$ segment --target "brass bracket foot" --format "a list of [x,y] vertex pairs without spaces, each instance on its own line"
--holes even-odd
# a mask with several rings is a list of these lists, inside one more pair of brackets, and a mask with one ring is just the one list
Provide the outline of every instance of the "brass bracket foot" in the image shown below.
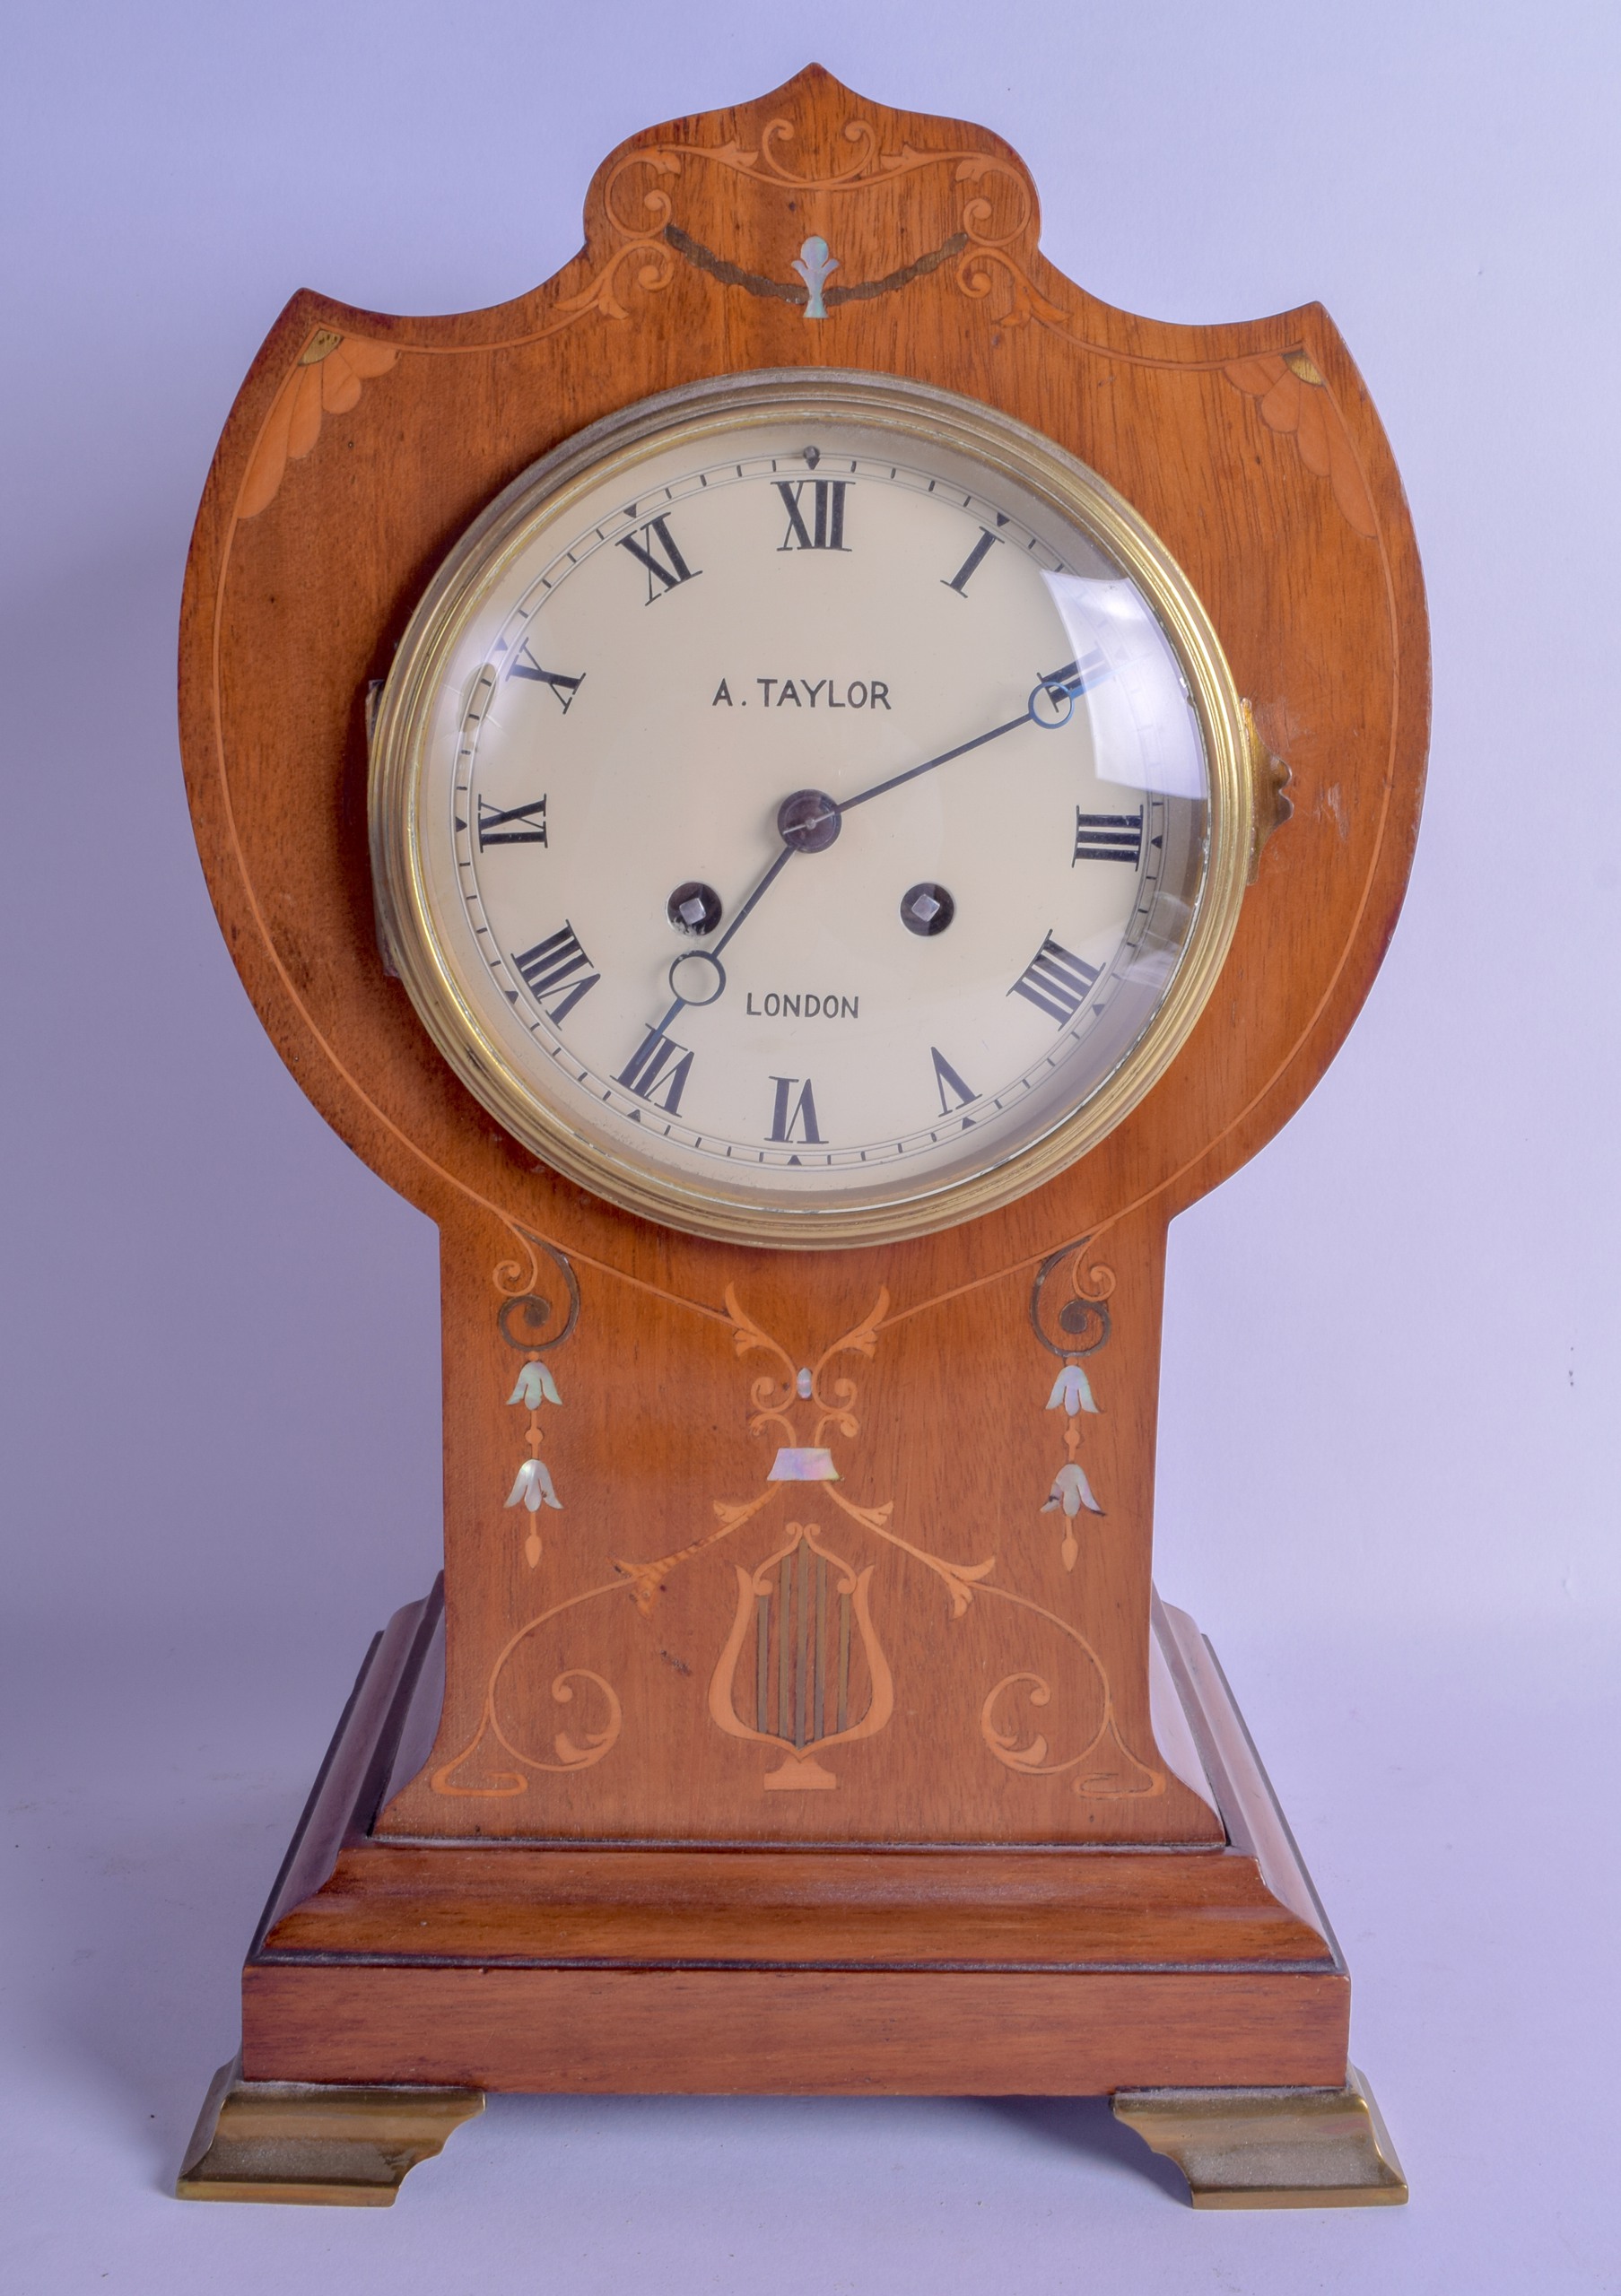
[[1111,2101],[1116,2117],[1184,2171],[1195,2208],[1264,2208],[1402,2205],[1408,2197],[1408,2187],[1373,2094],[1355,2066],[1348,2066],[1345,2088],[1169,2088],[1117,2092]]
[[484,2092],[470,2089],[243,2082],[238,2058],[220,2068],[211,2085],[176,2183],[176,2197],[187,2199],[388,2206],[411,2168],[438,2153],[458,2126],[484,2110]]

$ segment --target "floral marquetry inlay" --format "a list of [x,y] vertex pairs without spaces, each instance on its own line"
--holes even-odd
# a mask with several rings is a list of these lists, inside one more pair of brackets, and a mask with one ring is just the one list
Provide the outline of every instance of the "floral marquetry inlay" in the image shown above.
[[273,501],[281,486],[289,462],[306,457],[317,445],[326,415],[347,413],[359,404],[364,382],[383,375],[395,366],[398,354],[395,346],[321,327],[309,342],[275,396],[249,461],[237,507],[237,516],[246,520],[258,516]]
[[[541,343],[589,323],[618,329],[645,318],[680,277],[706,276],[711,288],[791,305],[810,323],[834,322],[845,309],[899,294],[936,274],[998,330],[1033,326],[1077,348],[1100,351],[1094,306],[1039,258],[1037,204],[1030,179],[1011,152],[902,136],[893,142],[874,118],[857,109],[845,118],[821,160],[806,148],[802,121],[784,112],[767,118],[754,135],[650,136],[623,148],[606,164],[588,214],[584,280],[571,265],[525,323],[499,345],[467,344],[469,353]],[[278,391],[252,450],[237,505],[238,518],[256,518],[276,498],[290,464],[312,453],[327,416],[352,411],[367,384],[406,355],[441,356],[441,346],[386,344],[324,326],[307,341]],[[1376,534],[1373,508],[1349,432],[1325,378],[1303,349],[1220,361],[1218,371],[1254,402],[1267,428],[1293,439],[1305,468],[1329,481],[1336,503],[1358,535]],[[724,200],[712,196],[717,177],[728,186]],[[826,343],[837,360],[836,330]]]
[[[566,1258],[553,1248],[518,1229],[512,1230],[525,1257],[503,1263],[495,1272],[495,1283],[503,1299],[496,1318],[498,1332],[507,1346],[526,1354],[507,1404],[528,1413],[525,1438],[529,1456],[519,1462],[505,1504],[508,1510],[522,1508],[529,1518],[523,1551],[530,1570],[538,1567],[543,1550],[536,1518],[543,1507],[562,1512],[562,1503],[542,1451],[545,1407],[562,1407],[562,1397],[545,1354],[571,1336],[580,1318],[579,1285]],[[550,1267],[553,1289],[561,1284],[564,1297],[561,1306],[542,1293],[543,1268]]]
[[[1163,1794],[1164,1773],[1130,1752],[1120,1735],[1107,1670],[1093,1642],[1073,1621],[1012,1584],[998,1584],[998,1553],[958,1561],[897,1523],[895,1500],[864,1500],[851,1494],[835,1454],[859,1443],[859,1384],[843,1365],[876,1357],[891,1318],[891,1294],[881,1287],[866,1316],[815,1353],[797,1357],[747,1310],[734,1285],[726,1286],[724,1316],[738,1361],[766,1360],[747,1382],[747,1431],[771,1451],[754,1494],[711,1500],[712,1523],[679,1546],[644,1561],[621,1558],[612,1578],[550,1603],[510,1636],[492,1669],[475,1738],[430,1779],[440,1796],[503,1796],[527,1792],[532,1776],[588,1769],[620,1744],[628,1722],[622,1698],[589,1656],[588,1608],[626,1592],[649,1622],[669,1579],[718,1546],[767,1533],[757,1560],[735,1561],[731,1618],[715,1618],[717,1654],[708,1687],[708,1718],[724,1735],[770,1751],[758,1781],[762,1792],[836,1791],[841,1777],[828,1757],[893,1726],[897,1689],[885,1639],[930,1586],[945,1591],[948,1619],[961,1622],[979,1602],[1009,1605],[1056,1645],[1043,1672],[1025,1666],[998,1679],[982,1696],[979,1735],[1003,1768],[1024,1776],[1072,1775],[1075,1792],[1100,1800]],[[538,1510],[564,1505],[540,1451],[545,1414],[562,1400],[545,1353],[572,1334],[580,1316],[579,1285],[563,1254],[517,1230],[524,1257],[497,1270],[501,1338],[527,1355],[507,1402],[527,1413],[528,1458],[520,1461],[506,1505],[527,1514],[526,1561],[532,1571],[542,1562]],[[1047,1406],[1065,1413],[1067,1454],[1043,1511],[1062,1510],[1065,1569],[1076,1564],[1075,1518],[1081,1508],[1103,1514],[1078,1457],[1077,1418],[1100,1409],[1080,1360],[1107,1342],[1113,1278],[1079,1246],[1052,1257],[1035,1273],[1030,1317],[1041,1343],[1064,1357]],[[546,1628],[580,1646],[550,1683],[559,1706],[584,1698],[592,1726],[559,1729],[546,1752],[523,1745],[503,1714],[502,1676],[526,1645]],[[1020,1699],[1040,1709],[1059,1680],[1090,1721],[1079,1751],[1055,1754],[1042,1733],[1026,1735],[1013,1718]],[[845,1520],[856,1554],[837,1551],[815,1521],[762,1522],[791,1486],[811,1484]]]
[[[631,149],[614,163],[603,189],[602,210],[614,244],[588,286],[562,307],[571,319],[592,309],[609,318],[624,318],[626,285],[654,294],[671,285],[671,249],[728,286],[798,304],[811,320],[825,318],[845,305],[894,292],[947,263],[956,289],[978,302],[1004,287],[1000,324],[1035,320],[1062,327],[1074,322],[1034,285],[1024,257],[1033,246],[1036,205],[1027,178],[1010,159],[959,145],[887,148],[870,119],[851,117],[841,131],[849,153],[830,167],[795,169],[798,132],[795,121],[780,116],[767,122],[756,144],[660,143]],[[893,204],[894,257],[854,277],[840,248],[839,218],[853,197],[877,196],[924,175],[938,175],[940,196]],[[690,233],[684,196],[695,170],[723,170],[757,196],[734,204],[736,249],[719,252]],[[777,275],[762,266],[757,251],[805,207],[808,194],[814,210],[826,206],[825,230],[805,239]],[[938,213],[939,227],[924,250],[910,246],[920,213]]]
[[1073,1571],[1080,1553],[1076,1525],[1083,1509],[1098,1518],[1105,1514],[1080,1458],[1082,1415],[1097,1417],[1101,1410],[1082,1359],[1102,1351],[1111,1336],[1111,1320],[1106,1303],[1116,1288],[1113,1270],[1090,1260],[1090,1245],[1085,1240],[1050,1256],[1037,1271],[1032,1288],[1030,1314],[1033,1328],[1044,1347],[1063,1359],[1045,1408],[1064,1413],[1066,1462],[1058,1468],[1041,1512],[1060,1511],[1065,1523],[1060,1554],[1066,1571]]
[[1339,509],[1356,533],[1371,539],[1378,532],[1372,501],[1342,417],[1322,375],[1303,350],[1227,361],[1223,370],[1228,381],[1255,401],[1260,419],[1270,430],[1294,439],[1303,463],[1317,476],[1329,478]]

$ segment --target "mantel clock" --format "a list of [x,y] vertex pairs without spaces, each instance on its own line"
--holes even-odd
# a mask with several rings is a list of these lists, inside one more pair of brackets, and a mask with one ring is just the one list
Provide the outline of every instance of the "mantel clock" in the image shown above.
[[1346,1970],[1209,1648],[1150,1584],[1159,1321],[1167,1222],[1270,1137],[1323,1072],[1374,974],[1406,883],[1423,773],[1427,652],[1417,558],[1389,448],[1337,332],[1316,306],[1242,326],[1173,327],[1111,310],[1043,261],[1028,174],[989,131],[865,102],[814,67],[766,100],[638,135],[598,171],[581,255],[534,293],[488,312],[410,321],[295,296],[246,379],[210,474],[189,563],[181,657],[184,747],[196,825],[219,917],[261,1017],[305,1091],[369,1165],[439,1224],[442,1263],[446,1570],[370,1648],[244,1970],[242,2056],[218,2076],[179,2181],[187,2196],[379,2200],[492,2090],[1105,2093],[1210,2205],[1392,2201],[1406,2187],[1347,2045]]

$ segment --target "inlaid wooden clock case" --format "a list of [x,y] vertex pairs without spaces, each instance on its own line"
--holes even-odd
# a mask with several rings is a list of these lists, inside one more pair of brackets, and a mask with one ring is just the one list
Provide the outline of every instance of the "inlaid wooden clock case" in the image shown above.
[[[1398,914],[1416,824],[1426,727],[1427,642],[1415,541],[1385,437],[1338,333],[1317,306],[1241,326],[1172,326],[1101,304],[1041,257],[1034,187],[1010,149],[985,129],[867,102],[815,67],[762,101],[646,131],[615,151],[590,187],[582,253],[535,292],[486,312],[407,320],[299,293],[269,335],[231,413],[205,492],[187,573],[180,680],[185,759],[198,839],[222,926],[258,1013],[301,1086],[362,1160],[437,1222],[442,1240],[445,1594],[399,1615],[370,1657],[244,1976],[244,2074],[249,2080],[548,2088],[1093,2092],[1163,2083],[1343,2084],[1347,1977],[1213,1662],[1187,1622],[1154,1612],[1150,1564],[1162,1283],[1167,1222],[1268,1141],[1315,1083],[1356,1014]],[[1025,1198],[945,1233],[833,1253],[764,1250],[699,1239],[625,1215],[536,1165],[451,1076],[379,952],[367,852],[367,701],[429,577],[464,528],[525,467],[594,419],[686,381],[762,368],[839,368],[912,377],[1001,409],[1072,451],[1146,517],[1203,597],[1294,810],[1259,859],[1219,985],[1173,1067],[1100,1147]],[[837,1481],[772,1480],[781,1450],[827,1448]],[[784,1692],[797,1618],[813,1720]]]

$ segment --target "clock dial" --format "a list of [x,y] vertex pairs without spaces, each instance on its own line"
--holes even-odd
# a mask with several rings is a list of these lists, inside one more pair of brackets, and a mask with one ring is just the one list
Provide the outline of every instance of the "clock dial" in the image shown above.
[[867,378],[772,376],[632,412],[538,467],[474,528],[423,604],[384,698],[374,762],[374,829],[381,897],[405,978],[442,1051],[511,1130],[598,1192],[688,1227],[797,1244],[922,1228],[1020,1191],[1085,1147],[1152,1083],[1207,992],[1235,916],[1248,826],[1236,703],[1217,648],[1183,582],[1129,514],[1068,458],[965,403]]

